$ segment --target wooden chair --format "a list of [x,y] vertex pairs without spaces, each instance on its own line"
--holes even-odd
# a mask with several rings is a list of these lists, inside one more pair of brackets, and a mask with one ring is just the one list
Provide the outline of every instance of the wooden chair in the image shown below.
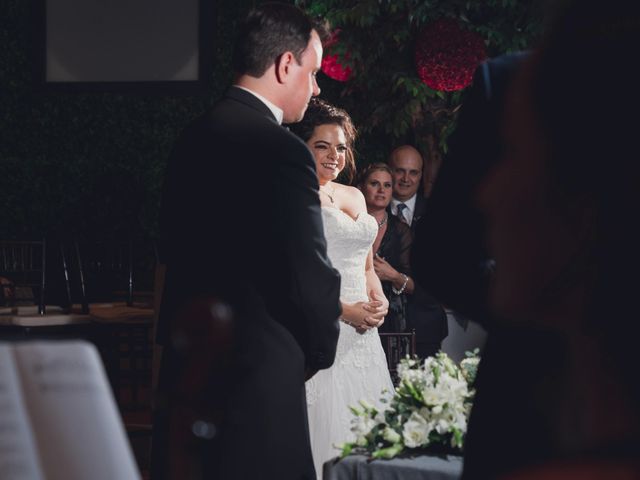
[[394,384],[397,384],[397,366],[402,358],[405,358],[407,355],[412,356],[416,354],[416,334],[414,329],[410,332],[380,332],[379,334],[387,359],[388,367]]
[[[138,271],[135,270],[137,258],[145,253],[135,246],[131,239],[91,242],[75,240],[74,244],[81,294],[80,311],[88,314],[96,325],[100,334],[100,347],[115,395],[122,411],[146,410],[150,407],[153,347],[152,336],[154,319],[153,294],[148,291],[141,292],[135,289]],[[148,247],[154,254],[155,248],[148,243]],[[147,254],[147,258],[155,259],[154,255]],[[153,271],[146,273],[153,279]]]
[[60,248],[61,273],[59,278],[65,296],[60,305],[46,305],[47,279],[50,263],[47,253],[47,243],[44,239],[33,241],[0,241],[0,275],[3,285],[3,304],[0,308],[0,323],[3,335],[34,336],[55,335],[59,330],[71,335],[72,326],[89,323],[91,319],[86,315],[70,314],[70,292],[68,267],[64,249]]
[[155,244],[151,242],[136,242],[131,238],[99,241],[74,241],[76,261],[78,265],[82,306],[83,311],[88,312],[90,303],[94,307],[101,304],[113,304],[149,308],[153,307],[153,273],[157,259]]
[[45,267],[46,251],[45,239],[37,241],[0,241],[0,273],[2,288],[3,306],[11,309],[25,303],[37,305],[37,313],[41,315],[45,314],[45,279],[46,271]]
[[159,278],[157,272],[157,250],[153,242],[136,242],[129,238],[118,240],[93,242],[76,240],[74,244],[74,254],[80,282],[80,310],[89,314],[95,324],[100,337],[99,346],[118,406],[122,415],[127,433],[142,472],[149,470],[152,427],[153,363],[156,357],[153,339],[158,300]]
[[[133,287],[132,250],[120,249],[126,255],[114,256],[107,264],[103,260],[98,266],[106,272],[105,278],[113,278],[116,269],[125,274],[114,280],[126,280],[116,286],[113,296],[103,296],[102,300],[113,300],[101,304],[89,302],[87,292],[92,276],[83,277],[84,272],[79,244],[75,242],[60,242],[60,256],[63,282],[60,289],[64,296],[64,307],[45,305],[47,266],[51,261],[57,262],[57,255],[46,257],[46,245],[44,241],[33,242],[0,242],[0,273],[2,288],[7,305],[0,308],[0,339],[9,340],[28,338],[82,338],[90,341],[98,347],[105,365],[113,391],[124,419],[127,433],[140,463],[147,465],[151,434],[151,365],[153,308],[143,308],[136,305]],[[36,305],[16,304],[14,289],[32,292],[30,302],[38,301]],[[23,278],[23,270],[36,279],[26,282]],[[97,255],[89,258],[97,261]],[[79,301],[73,306],[73,298]]]

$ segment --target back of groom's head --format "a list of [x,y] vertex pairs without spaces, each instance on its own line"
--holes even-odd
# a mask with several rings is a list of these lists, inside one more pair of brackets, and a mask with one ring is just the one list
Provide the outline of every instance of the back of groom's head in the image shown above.
[[245,18],[239,25],[232,59],[234,70],[237,74],[260,78],[279,56],[288,51],[293,53],[296,60],[300,65],[302,54],[308,45],[313,29],[318,30],[312,19],[296,6],[274,2],[263,4],[251,10]]

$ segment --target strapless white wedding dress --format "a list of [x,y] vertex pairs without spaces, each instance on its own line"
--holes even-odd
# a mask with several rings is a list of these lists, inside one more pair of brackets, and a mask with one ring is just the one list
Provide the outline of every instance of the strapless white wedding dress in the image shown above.
[[[383,389],[393,392],[393,387],[377,328],[360,334],[351,326],[340,321],[340,331],[335,362],[331,368],[320,371],[306,383],[306,393],[312,449],[317,476],[321,479],[323,463],[339,454],[339,450],[333,446],[355,440],[350,430],[350,423],[353,416],[348,407],[352,405],[358,405],[359,400],[365,400],[374,405],[379,405]],[[364,212],[355,220],[337,208],[321,207],[329,259],[341,275],[341,285],[340,300],[345,303],[368,301],[365,277],[365,262],[378,230],[376,219]]]

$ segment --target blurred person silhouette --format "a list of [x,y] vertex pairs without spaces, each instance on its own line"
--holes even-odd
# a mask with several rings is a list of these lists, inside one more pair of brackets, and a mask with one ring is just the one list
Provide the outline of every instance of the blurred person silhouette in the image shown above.
[[[506,149],[502,160],[481,188],[478,202],[488,218],[488,243],[497,265],[491,289],[491,309],[508,324],[546,331],[557,347],[548,352],[546,341],[540,344],[540,357],[556,353],[552,365],[538,365],[546,376],[540,388],[532,391],[530,401],[549,430],[548,445],[537,450],[547,454],[537,460],[540,465],[510,478],[640,478],[640,391],[635,364],[638,273],[640,266],[640,230],[631,212],[640,202],[640,166],[635,157],[637,125],[626,113],[640,108],[640,72],[628,56],[628,50],[640,47],[640,4],[619,0],[603,4],[594,0],[571,1],[560,11],[539,48],[522,71],[508,97],[504,132]],[[615,85],[615,90],[606,94],[601,91],[602,85]]]
[[[469,462],[465,459],[465,478],[640,478],[640,393],[635,366],[635,317],[637,306],[640,231],[629,213],[639,202],[640,166],[634,158],[636,125],[625,113],[640,106],[640,73],[626,53],[640,44],[640,4],[619,0],[607,3],[584,0],[567,3],[560,11],[539,48],[527,60],[508,95],[503,126],[504,148],[501,159],[479,188],[478,204],[487,217],[487,245],[496,266],[490,288],[490,307],[501,329],[500,346],[493,349],[492,363],[482,365],[480,373],[495,380],[478,384],[478,400],[469,427]],[[505,438],[490,458],[479,460],[471,449],[489,438]],[[613,83],[616,87],[613,97],[600,93],[601,86]],[[516,372],[503,365],[509,361],[519,366],[518,377],[508,376]],[[490,402],[515,404],[503,412]],[[501,447],[517,443],[520,453],[514,449]],[[521,412],[511,417],[515,406]]]
[[[534,455],[546,439],[545,427],[525,401],[516,401],[531,394],[531,386],[538,366],[549,358],[540,356],[539,342],[547,336],[543,333],[498,324],[488,306],[488,292],[494,262],[485,244],[485,220],[475,200],[478,186],[502,155],[503,143],[500,132],[507,89],[528,53],[516,52],[490,59],[479,66],[475,72],[472,85],[466,93],[456,128],[449,141],[449,149],[429,198],[429,205],[416,228],[411,258],[411,267],[417,282],[422,285],[442,304],[451,309],[462,331],[470,332],[470,321],[477,322],[488,334],[482,353],[476,384],[477,391],[465,441],[464,478],[489,479]],[[513,424],[516,420],[526,435],[518,436],[518,442],[505,441],[497,448],[490,438],[509,438],[513,433]],[[493,394],[506,388],[505,378],[511,390],[500,396]]]
[[490,322],[487,305],[488,283],[493,264],[484,242],[484,220],[474,201],[474,194],[479,183],[501,155],[502,145],[499,133],[505,96],[509,82],[527,54],[522,51],[499,56],[483,63],[476,70],[472,84],[465,95],[455,130],[449,141],[449,149],[429,198],[429,208],[425,209],[415,230],[414,244],[419,246],[412,251],[411,261],[417,280],[441,302],[461,316],[471,318],[484,326]]
[[305,144],[280,124],[301,121],[311,97],[320,93],[316,80],[323,53],[318,27],[297,7],[281,3],[265,3],[253,9],[239,25],[232,61],[237,77],[221,101],[195,121],[179,137],[169,162],[163,193],[161,216],[161,254],[167,268],[157,331],[158,342],[164,345],[159,381],[153,443],[153,478],[316,479],[309,439],[304,382],[318,370],[328,368],[334,361],[338,336],[340,276],[329,262],[323,228],[314,158]]
[[[418,229],[427,210],[427,199],[418,191],[421,185],[424,168],[424,160],[422,154],[414,147],[410,145],[401,145],[391,152],[388,163],[393,175],[393,194],[391,202],[388,208],[388,213],[395,216],[398,220],[408,225],[413,233]],[[416,348],[418,356],[425,358],[433,355],[440,350],[442,341],[447,335],[447,317],[443,307],[421,283],[414,281],[414,290],[407,303],[407,329],[416,331]],[[417,246],[414,242],[412,249],[423,249],[422,245]]]

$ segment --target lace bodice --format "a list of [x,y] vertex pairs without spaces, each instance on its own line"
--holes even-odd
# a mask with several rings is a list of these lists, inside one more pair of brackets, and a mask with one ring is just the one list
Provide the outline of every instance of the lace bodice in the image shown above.
[[377,223],[373,217],[364,211],[355,220],[344,212],[336,208],[324,206],[322,210],[323,219],[327,244],[327,252],[332,264],[341,274],[341,301],[350,303],[367,299],[367,293],[364,272],[366,259],[378,230]]

